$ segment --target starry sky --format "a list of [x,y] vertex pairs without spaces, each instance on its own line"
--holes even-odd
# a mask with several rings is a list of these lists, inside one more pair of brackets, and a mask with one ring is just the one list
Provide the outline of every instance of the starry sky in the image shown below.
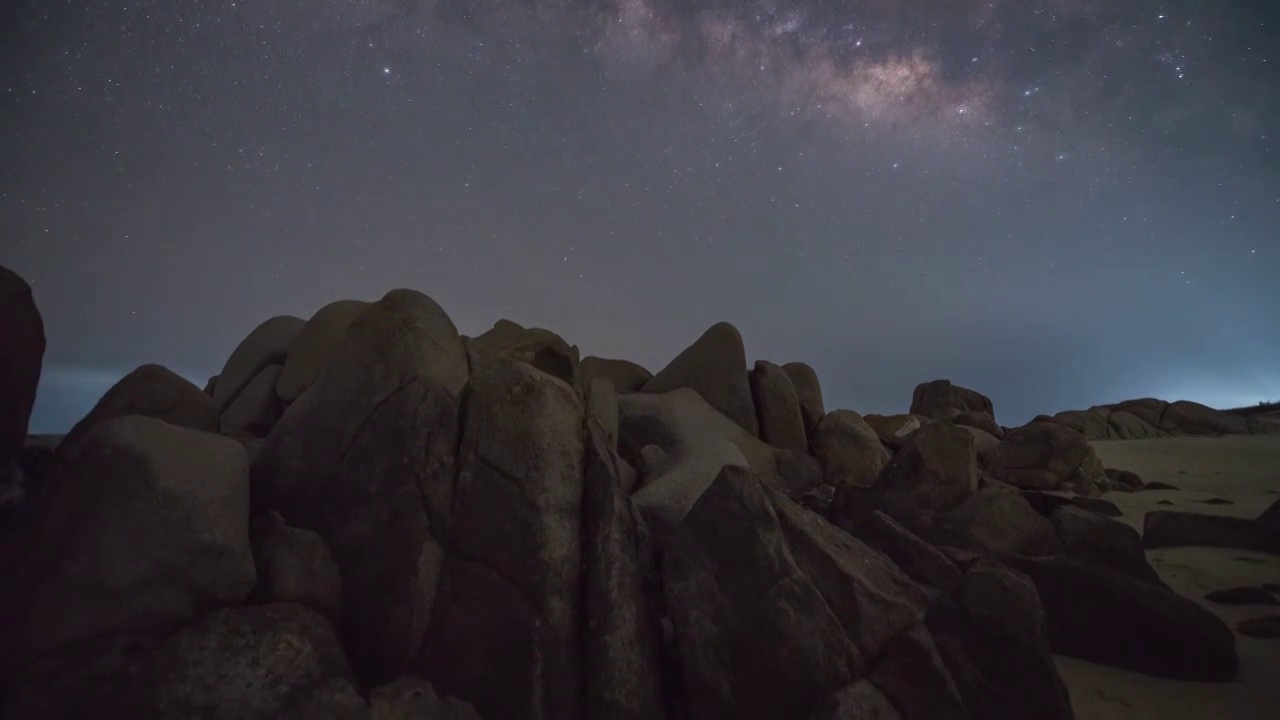
[[1001,423],[1017,425],[1036,414],[1141,396],[1191,399],[1222,407],[1280,398],[1280,9],[1269,0],[242,0],[12,0],[0,12],[0,261],[32,282],[49,340],[32,432],[64,431],[120,376],[143,362],[159,362],[203,385],[251,328],[273,314],[308,316],[331,299],[375,299],[394,287],[415,287],[441,302],[464,334],[479,334],[501,317],[554,330],[589,354],[630,358],[656,371],[712,323],[728,319],[743,331],[749,359],[806,360],[820,373],[829,408],[904,413],[916,383],[942,376],[990,395]]

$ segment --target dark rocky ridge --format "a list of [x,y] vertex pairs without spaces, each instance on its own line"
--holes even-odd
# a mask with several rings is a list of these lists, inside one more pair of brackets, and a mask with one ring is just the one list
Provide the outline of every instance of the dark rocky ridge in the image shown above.
[[1211,436],[1229,434],[1264,434],[1280,432],[1280,423],[1255,415],[1246,415],[1219,411],[1191,401],[1167,401],[1149,398],[1142,398],[1080,410],[1063,411],[1051,416],[1041,416],[1036,419],[1061,424],[1083,434],[1089,440],[1120,440],[1178,436]]
[[[1052,418],[1004,429],[985,395],[939,380],[916,388],[908,415],[885,417],[825,409],[817,376],[802,363],[748,363],[738,330],[718,323],[656,375],[627,361],[586,358],[555,333],[502,321],[476,339],[460,336],[444,309],[422,293],[396,289],[375,303],[333,302],[307,321],[277,316],[251,332],[204,391],[158,366],[143,366],[112,388],[54,451],[33,446],[8,462],[27,468],[26,492],[0,521],[0,636],[10,640],[0,660],[0,718],[150,717],[517,718],[1072,718],[1052,651],[1170,677],[1220,681],[1236,674],[1234,636],[1219,620],[1166,588],[1146,562],[1139,535],[1100,514],[1106,504],[1048,500],[1064,490],[1084,498],[1141,481],[1106,472],[1081,433]],[[1,427],[22,442],[43,349],[38,313],[21,292],[6,294],[0,334],[28,340],[0,348],[4,362],[27,370],[4,389]],[[1143,404],[1151,425],[1189,432],[1255,431],[1182,404]],[[1088,618],[1109,613],[1126,620],[1115,627],[1091,627]],[[1089,585],[1088,607],[1072,602],[1070,587]],[[1253,522],[1272,533],[1274,512]]]

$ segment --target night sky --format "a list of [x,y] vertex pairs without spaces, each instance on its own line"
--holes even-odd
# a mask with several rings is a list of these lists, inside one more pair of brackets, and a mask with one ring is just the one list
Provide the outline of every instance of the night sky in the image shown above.
[[822,377],[828,408],[904,413],[916,383],[942,376],[990,395],[1001,423],[1133,397],[1189,398],[1222,408],[1280,397],[1280,10],[1274,0],[849,0],[350,0],[10,0],[0,12],[0,259],[31,282],[44,317],[48,346],[32,432],[64,431],[125,371],[158,361],[202,385],[257,322],[276,314],[307,316],[332,299],[375,299],[394,287],[413,287],[437,299],[464,333],[477,335],[502,317],[556,331],[587,354],[630,358],[656,371],[715,321],[730,320],[744,333],[749,359],[810,362]]

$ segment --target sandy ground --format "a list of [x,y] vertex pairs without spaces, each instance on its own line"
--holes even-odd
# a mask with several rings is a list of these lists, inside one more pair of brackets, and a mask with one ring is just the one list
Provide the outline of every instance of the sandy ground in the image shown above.
[[[1180,510],[1254,518],[1280,497],[1280,434],[1213,438],[1168,438],[1138,441],[1101,441],[1092,443],[1106,466],[1134,471],[1147,482],[1160,481],[1177,486],[1181,491],[1146,491],[1138,493],[1110,493],[1105,496],[1125,512],[1120,519],[1141,530],[1145,512],[1155,509]],[[1270,720],[1280,716],[1280,640],[1266,640],[1237,635],[1240,669],[1237,681],[1225,684],[1180,682],[1141,675],[1061,656],[1056,658],[1080,720]],[[1202,600],[1205,593],[1225,588],[1280,582],[1280,556],[1238,550],[1195,547],[1147,551],[1153,566],[1173,589],[1207,607],[1234,628],[1239,619],[1280,613],[1277,607],[1219,605]],[[1210,497],[1231,500],[1231,505],[1204,504]],[[1173,505],[1158,505],[1164,499]]]

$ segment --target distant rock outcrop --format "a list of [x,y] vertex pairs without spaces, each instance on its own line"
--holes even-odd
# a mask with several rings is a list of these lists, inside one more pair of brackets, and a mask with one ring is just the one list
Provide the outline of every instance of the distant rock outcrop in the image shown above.
[[[399,289],[374,302],[339,301],[305,321],[280,315],[260,325],[239,344],[205,392],[159,365],[144,365],[115,384],[48,457],[0,517],[0,718],[175,717],[388,720],[395,718],[622,720],[744,717],[1071,720],[1074,713],[1052,655],[1058,653],[1168,677],[1222,682],[1236,674],[1234,636],[1220,620],[1159,582],[1134,530],[1103,515],[1119,509],[1090,495],[1142,481],[1104,469],[1086,439],[1107,426],[1130,432],[1236,432],[1254,427],[1191,404],[1142,401],[1086,411],[1077,429],[1061,418],[1042,418],[1017,429],[998,426],[988,397],[940,380],[917,387],[909,414],[882,416],[825,408],[816,372],[802,363],[748,365],[741,335],[727,322],[714,325],[655,376],[626,360],[578,359],[578,348],[552,332],[503,321],[473,339],[460,334],[443,307],[421,292]],[[1170,513],[1148,515],[1147,545],[1271,543],[1280,528],[1280,508],[1229,525]],[[13,354],[38,365],[42,338]]]
[[1263,434],[1280,432],[1280,424],[1257,417],[1233,415],[1190,401],[1169,402],[1150,398],[1123,401],[1115,404],[1096,406],[1087,410],[1062,411],[1052,416],[1042,416],[1038,419],[1059,423],[1080,432],[1089,440],[1125,440],[1187,435],[1196,436],[1209,436],[1231,434]]

